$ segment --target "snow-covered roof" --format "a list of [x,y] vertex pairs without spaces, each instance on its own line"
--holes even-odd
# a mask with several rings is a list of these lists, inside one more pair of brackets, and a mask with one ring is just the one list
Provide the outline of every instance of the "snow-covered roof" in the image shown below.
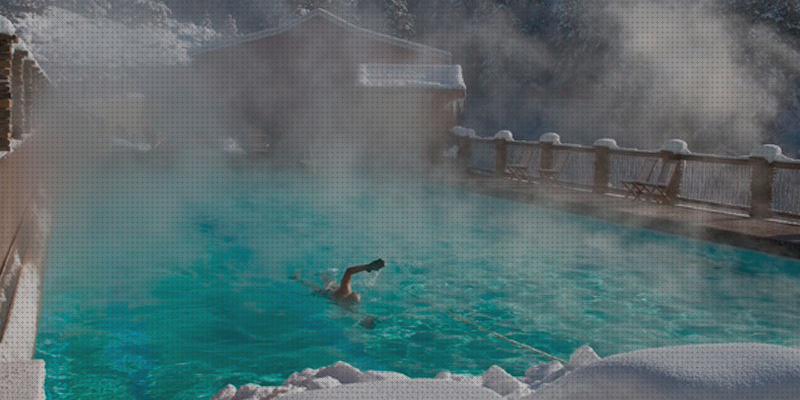
[[416,64],[360,64],[358,77],[359,85],[368,87],[396,88],[400,87],[411,88],[427,88],[461,90],[467,90],[464,82],[460,65],[438,65]]
[[2,16],[0,16],[0,35],[14,36],[16,33],[16,29],[11,21]]
[[449,52],[429,46],[409,41],[356,26],[337,16],[323,9],[317,9],[294,20],[283,26],[263,30],[249,34],[235,37],[228,37],[204,47],[191,51],[191,55],[194,56],[227,48],[269,37],[275,36],[291,30],[314,18],[322,18],[336,25],[355,32],[368,35],[377,40],[383,41],[397,46],[419,51],[439,54],[446,57],[452,56]]

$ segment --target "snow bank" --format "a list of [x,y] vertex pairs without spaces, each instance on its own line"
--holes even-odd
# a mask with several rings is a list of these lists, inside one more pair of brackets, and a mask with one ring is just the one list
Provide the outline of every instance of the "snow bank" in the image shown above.
[[393,380],[361,383],[343,386],[328,390],[310,391],[289,395],[281,398],[287,400],[333,400],[356,399],[405,400],[483,400],[502,399],[499,395],[487,389],[451,381],[432,379],[415,379],[411,380]]
[[345,399],[379,398],[383,400],[402,399],[440,399],[570,400],[646,399],[650,400],[721,399],[754,400],[759,399],[797,399],[800,392],[800,348],[758,344],[715,344],[678,346],[642,350],[601,358],[588,346],[582,346],[574,352],[566,366],[556,361],[530,367],[523,377],[513,377],[498,366],[493,366],[478,377],[442,371],[433,379],[412,379],[396,372],[362,371],[344,362],[317,369],[307,369],[292,374],[280,387],[267,387],[249,384],[236,389],[232,384],[222,388],[211,400],[264,400],[279,397],[288,400]]
[[608,357],[578,369],[523,399],[528,400],[544,399],[551,400],[601,400],[626,398],[655,400],[702,399],[706,400],[727,399],[747,400],[764,399],[797,399],[800,392],[800,350],[781,346],[758,344],[715,344],[667,347],[635,351]]

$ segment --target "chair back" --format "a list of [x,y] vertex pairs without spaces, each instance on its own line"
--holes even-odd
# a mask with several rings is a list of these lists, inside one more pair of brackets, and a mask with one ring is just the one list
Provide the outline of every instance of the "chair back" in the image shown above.
[[633,177],[633,179],[643,182],[652,182],[653,176],[657,166],[660,160],[659,158],[648,157],[643,159],[638,174]]
[[654,179],[653,184],[661,186],[665,186],[669,185],[675,173],[678,164],[678,160],[660,160],[660,168],[657,174],[654,175]]
[[554,151],[555,155],[553,162],[552,170],[558,171],[562,171],[564,167],[568,161],[572,152],[564,150]]
[[527,147],[515,152],[515,159],[510,165],[518,167],[529,167],[532,163],[537,149],[533,147]]

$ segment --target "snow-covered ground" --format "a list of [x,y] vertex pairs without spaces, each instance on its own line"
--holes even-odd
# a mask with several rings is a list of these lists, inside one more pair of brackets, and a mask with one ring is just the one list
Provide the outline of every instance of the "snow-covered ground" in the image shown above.
[[620,399],[674,400],[699,399],[709,400],[724,399],[752,400],[769,399],[800,399],[800,348],[750,343],[746,344],[723,344],[689,345],[640,350],[601,358],[588,346],[581,347],[574,352],[565,366],[556,361],[530,367],[523,377],[514,377],[495,365],[477,377],[441,371],[434,379],[413,379],[395,372],[361,371],[344,362],[317,369],[307,369],[292,374],[280,387],[268,387],[249,384],[237,388],[229,384],[213,396],[211,400],[263,400],[279,397],[290,400],[345,399],[379,398],[383,400],[427,399],[448,400],[488,399],[527,400],[597,400]]

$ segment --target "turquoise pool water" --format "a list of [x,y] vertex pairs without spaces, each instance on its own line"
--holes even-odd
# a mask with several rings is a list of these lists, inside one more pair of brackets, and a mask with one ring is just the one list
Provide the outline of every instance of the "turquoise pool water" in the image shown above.
[[[100,166],[78,181],[59,206],[50,248],[37,349],[47,364],[46,391],[49,399],[206,399],[227,383],[280,384],[290,372],[345,360],[362,369],[387,369],[427,378],[442,369],[477,374],[496,363],[516,375],[542,359],[451,317],[453,312],[517,340],[565,358],[580,344],[590,344],[601,356],[647,347],[691,343],[755,341],[800,346],[800,262],[592,219],[476,194],[436,180],[372,174],[347,175],[335,170],[307,173],[272,170],[265,165],[231,164],[223,159],[194,157],[182,162],[152,166],[149,160],[129,160]],[[365,299],[355,310],[343,310],[289,277],[300,268],[306,279],[320,282],[325,274],[340,275],[345,267],[383,257],[388,263],[380,274],[357,274],[353,284]],[[373,330],[359,324],[364,315],[378,318]]]

